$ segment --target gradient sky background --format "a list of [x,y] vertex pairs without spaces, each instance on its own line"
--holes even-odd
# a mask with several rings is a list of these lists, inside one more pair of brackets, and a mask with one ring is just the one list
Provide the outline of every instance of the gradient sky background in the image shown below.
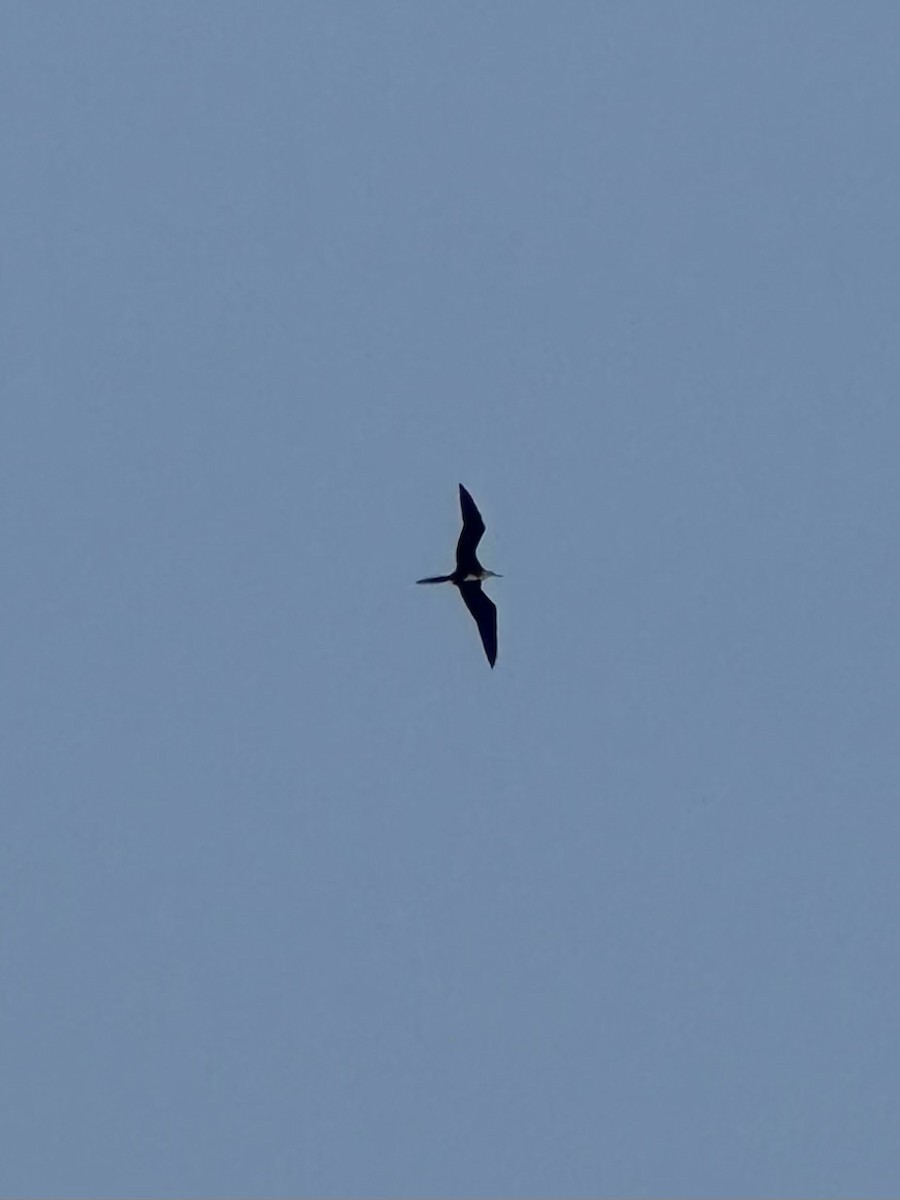
[[[44,1],[6,4],[0,48],[4,123],[2,499],[4,543],[2,724],[0,1194],[77,1196],[890,1195],[900,1189],[900,485],[900,8],[892,3],[458,2]],[[412,581],[451,568],[461,480],[481,505],[500,618],[500,659],[491,673],[459,597]]]

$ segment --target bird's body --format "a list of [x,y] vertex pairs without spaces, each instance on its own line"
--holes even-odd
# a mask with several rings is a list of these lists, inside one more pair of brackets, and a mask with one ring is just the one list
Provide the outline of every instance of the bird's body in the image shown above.
[[459,489],[463,526],[456,548],[456,569],[451,574],[417,580],[418,584],[451,583],[457,587],[470,613],[476,621],[489,664],[493,669],[497,654],[497,622],[495,605],[482,590],[482,581],[497,574],[482,567],[475,552],[485,530],[484,522],[469,492],[460,484]]

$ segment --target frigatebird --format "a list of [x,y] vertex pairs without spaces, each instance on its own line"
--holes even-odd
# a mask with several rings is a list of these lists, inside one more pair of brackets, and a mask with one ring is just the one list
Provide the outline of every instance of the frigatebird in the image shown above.
[[433,584],[449,582],[458,588],[469,611],[476,621],[487,658],[491,667],[495,664],[497,653],[497,617],[495,604],[482,590],[482,580],[491,577],[501,577],[496,573],[482,567],[476,555],[476,549],[485,531],[483,519],[472,497],[463,485],[459,484],[460,503],[463,525],[456,548],[456,570],[451,574],[417,580],[417,584]]

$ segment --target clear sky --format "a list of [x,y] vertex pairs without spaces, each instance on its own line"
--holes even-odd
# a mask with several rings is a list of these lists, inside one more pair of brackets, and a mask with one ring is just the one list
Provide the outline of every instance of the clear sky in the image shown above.
[[[0,451],[4,572],[0,882],[0,1195],[95,1196],[882,1196],[900,1191],[900,484],[900,8],[892,2],[479,1],[12,0],[4,8],[0,70],[4,134]],[[451,568],[462,480],[489,525],[482,547],[500,617],[500,657],[492,673],[458,595],[413,581]]]

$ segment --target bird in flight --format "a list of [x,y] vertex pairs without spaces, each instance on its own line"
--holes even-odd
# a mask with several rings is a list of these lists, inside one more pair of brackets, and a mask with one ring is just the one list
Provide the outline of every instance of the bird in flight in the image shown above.
[[463,525],[456,548],[456,570],[451,574],[417,580],[417,584],[433,584],[449,582],[458,588],[466,606],[476,622],[489,664],[493,669],[497,654],[497,617],[495,604],[482,590],[482,581],[490,577],[501,577],[496,573],[482,567],[476,555],[476,549],[485,531],[485,525],[476,504],[464,486],[460,483],[459,490]]

